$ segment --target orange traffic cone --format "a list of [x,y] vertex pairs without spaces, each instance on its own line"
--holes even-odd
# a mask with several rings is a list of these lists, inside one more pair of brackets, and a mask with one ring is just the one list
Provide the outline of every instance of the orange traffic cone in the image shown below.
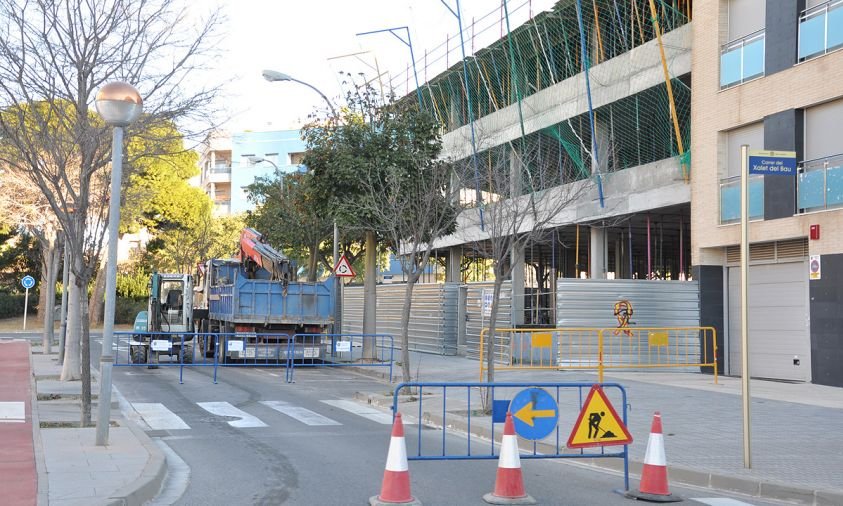
[[399,411],[395,416],[380,495],[369,498],[369,505],[374,506],[383,506],[399,504],[404,505],[414,505],[421,506],[420,502],[412,497],[410,490],[410,478],[408,469],[406,445],[401,414]]
[[511,413],[507,412],[502,440],[494,492],[483,495],[483,501],[492,504],[518,505],[535,504],[535,500],[526,493],[523,482],[518,445]]
[[628,497],[655,502],[680,502],[683,498],[671,494],[669,490],[661,418],[660,413],[655,411],[654,415],[643,465],[640,483],[638,491],[629,491],[625,494]]

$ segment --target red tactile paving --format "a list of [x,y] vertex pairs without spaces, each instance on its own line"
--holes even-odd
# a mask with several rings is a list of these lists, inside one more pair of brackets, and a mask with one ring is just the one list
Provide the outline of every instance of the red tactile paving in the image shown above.
[[37,476],[33,440],[31,396],[29,342],[0,343],[0,402],[23,401],[25,408],[25,419],[23,423],[10,421],[0,422],[0,503],[7,505],[35,505],[37,501]]

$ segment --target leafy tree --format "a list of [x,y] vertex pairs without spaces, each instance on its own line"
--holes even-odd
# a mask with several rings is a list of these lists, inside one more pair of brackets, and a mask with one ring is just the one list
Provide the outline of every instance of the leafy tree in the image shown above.
[[[353,89],[347,95],[347,106],[339,116],[312,122],[302,130],[308,148],[303,161],[314,173],[313,186],[321,198],[318,202],[320,214],[335,218],[342,229],[365,233],[366,273],[375,273],[377,240],[386,230],[395,230],[389,222],[397,217],[392,214],[386,216],[377,204],[395,184],[414,193],[412,187],[418,180],[420,170],[430,166],[439,154],[441,146],[435,123],[417,110],[402,107],[391,102],[391,97],[382,97],[369,84],[353,85]],[[375,308],[371,301],[375,300],[375,276],[367,275],[364,281],[364,296],[367,301],[364,308],[363,332],[372,335],[375,331]],[[364,357],[375,358],[374,339],[364,338]],[[418,216],[410,215],[405,220],[413,220]],[[366,198],[371,205],[361,205]],[[398,243],[393,235],[392,244]]]
[[327,245],[333,229],[331,216],[317,212],[320,208],[319,196],[313,184],[314,177],[312,173],[297,172],[290,174],[278,174],[271,176],[259,177],[246,189],[249,200],[257,205],[256,210],[247,214],[246,223],[262,233],[270,243],[283,249],[288,256],[300,262],[305,259],[309,281],[316,281],[318,273],[318,262],[324,262],[329,270],[334,266],[327,264],[327,258],[322,248],[323,243]]
[[190,224],[183,223],[166,230],[148,244],[141,260],[142,264],[149,270],[155,270],[163,272],[191,273],[199,262],[213,258],[230,258],[239,252],[239,235],[245,225],[243,216],[237,215],[218,217],[213,217],[209,208]]

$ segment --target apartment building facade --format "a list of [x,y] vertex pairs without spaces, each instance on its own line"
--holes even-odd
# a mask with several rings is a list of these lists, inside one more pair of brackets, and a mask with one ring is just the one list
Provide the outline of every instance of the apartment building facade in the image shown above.
[[843,137],[837,129],[843,113],[843,0],[722,0],[695,3],[692,42],[692,132],[691,183],[692,257],[694,276],[700,283],[701,319],[714,323],[721,337],[719,359],[725,374],[741,375],[740,283],[739,276],[741,145],[748,145],[750,150],[795,150],[799,166],[797,176],[749,175],[749,333],[750,375],[757,377],[843,386],[843,196]]

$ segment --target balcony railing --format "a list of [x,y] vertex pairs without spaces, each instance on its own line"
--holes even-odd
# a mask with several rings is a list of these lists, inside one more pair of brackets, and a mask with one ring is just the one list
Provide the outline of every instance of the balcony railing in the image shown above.
[[799,28],[799,39],[798,56],[800,61],[823,55],[830,51],[843,47],[843,0],[831,0],[822,4],[806,10],[800,15]]
[[720,87],[724,89],[764,75],[765,69],[764,63],[765,53],[765,32],[762,30],[728,43],[721,48],[720,65]]
[[[721,180],[720,187],[720,224],[726,224],[740,221],[741,214],[740,176],[733,177]],[[752,175],[749,179],[749,219],[758,219],[763,218],[764,212],[764,181],[763,176],[757,175]]]
[[800,165],[797,183],[797,205],[800,213],[843,207],[843,154],[815,160],[805,161]]
[[231,165],[229,164],[218,164],[216,165],[211,167],[210,170],[211,173],[231,173]]

